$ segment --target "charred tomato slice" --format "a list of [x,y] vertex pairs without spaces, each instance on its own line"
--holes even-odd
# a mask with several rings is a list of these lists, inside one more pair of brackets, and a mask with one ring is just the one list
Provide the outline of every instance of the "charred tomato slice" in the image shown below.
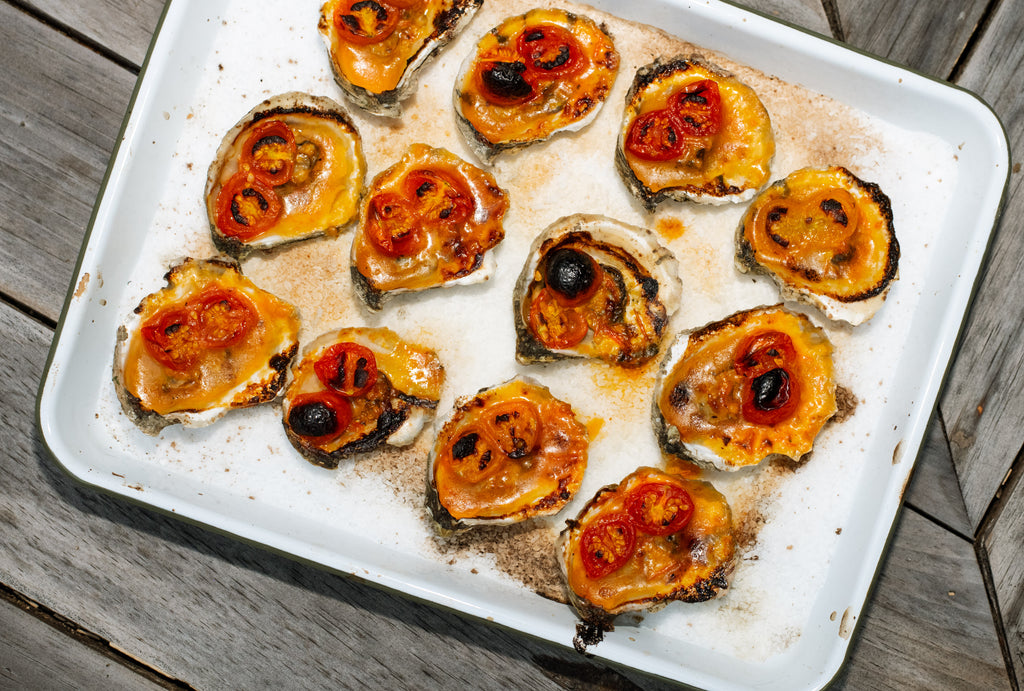
[[366,347],[356,343],[346,342],[336,344],[326,349],[314,364],[314,371],[323,385],[343,396],[354,397],[364,394],[376,383],[378,374],[376,360],[372,352]]

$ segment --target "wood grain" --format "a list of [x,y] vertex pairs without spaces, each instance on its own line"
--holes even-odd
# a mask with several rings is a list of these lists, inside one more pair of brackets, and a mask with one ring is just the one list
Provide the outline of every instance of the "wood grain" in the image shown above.
[[1010,689],[998,642],[995,624],[987,606],[987,597],[973,548],[968,541],[954,536],[911,510],[903,510],[893,537],[891,549],[884,561],[869,605],[863,613],[864,619],[853,643],[850,662],[836,681],[835,689]]
[[[1019,38],[1024,30],[1024,0],[1008,0],[1003,2],[958,82],[977,93],[995,109],[1007,131],[1014,163],[1009,183],[1009,195],[983,270],[972,309],[962,334],[960,348],[948,378],[941,404],[971,524],[977,527],[1024,441],[1024,394],[1024,342],[1019,338],[1024,324],[1024,301],[1019,296],[1020,277],[1024,268],[1024,238],[1021,222],[1024,212],[1024,177],[1019,170],[1024,151],[1024,45]],[[1011,292],[1017,299],[1008,299]]]
[[0,293],[55,321],[58,317],[90,216],[136,78],[129,72],[3,2],[0,6],[0,89],[3,94],[3,108],[0,112],[0,166],[4,172],[4,184],[0,185]]
[[1006,641],[1016,682],[1020,686],[1024,681],[1024,586],[1024,500],[1024,476],[1018,474],[1006,488],[1005,498],[998,513],[986,528],[983,538],[984,551],[987,558],[999,605],[1000,614],[1006,630]]
[[853,46],[924,73],[942,79],[948,78],[977,26],[988,4],[987,0],[931,0],[927,2],[895,2],[884,0],[837,0],[846,42]]
[[952,458],[941,421],[937,415],[933,415],[929,425],[910,481],[904,496],[906,503],[914,509],[965,538],[971,538],[975,533],[968,517],[953,464]]
[[151,37],[165,6],[165,0],[90,0],[86,2],[67,2],[63,0],[28,0],[25,4],[34,12],[44,16],[46,20],[111,51],[137,67],[141,66],[149,46]]
[[51,626],[27,611],[0,599],[0,629],[9,634],[0,638],[0,688],[15,689],[61,689],[154,690],[164,688],[161,684],[150,681],[119,662],[97,652],[91,647],[76,644],[67,633]]

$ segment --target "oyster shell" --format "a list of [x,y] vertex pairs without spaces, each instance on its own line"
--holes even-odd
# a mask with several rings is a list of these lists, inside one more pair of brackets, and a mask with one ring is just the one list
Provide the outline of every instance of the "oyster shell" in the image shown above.
[[655,388],[652,416],[658,440],[666,452],[716,470],[733,470],[759,464],[763,459],[780,455],[796,461],[811,450],[816,435],[837,410],[831,344],[825,332],[806,317],[777,305],[738,312],[724,319],[680,335],[663,360]]
[[616,152],[616,167],[629,190],[652,212],[665,199],[689,200],[701,203],[720,204],[750,200],[768,181],[775,147],[769,114],[754,91],[731,75],[695,56],[660,59],[638,70],[627,96]]
[[736,265],[742,272],[751,271],[767,275],[775,281],[783,298],[813,305],[831,319],[857,325],[871,318],[883,304],[893,281],[897,279],[900,250],[893,226],[893,216],[889,199],[876,184],[865,182],[840,165],[822,169],[803,168],[774,183],[760,194],[749,207],[738,229],[736,239]]
[[218,259],[204,260],[186,259],[166,272],[167,286],[143,299],[125,324],[118,328],[114,357],[113,382],[124,412],[143,431],[154,436],[167,426],[177,423],[190,427],[208,426],[231,409],[253,406],[274,399],[284,384],[287,367],[298,351],[299,316],[294,307],[258,288],[244,276],[236,262]]
[[577,419],[570,405],[554,397],[547,388],[527,378],[520,378],[460,399],[439,432],[429,457],[426,504],[442,533],[461,531],[477,525],[509,524],[535,517],[555,514],[567,504],[579,489],[587,464],[589,437],[586,429]]
[[366,167],[359,134],[348,116],[336,102],[330,99],[297,92],[290,92],[262,101],[225,135],[208,172],[205,201],[213,242],[220,251],[237,258],[243,258],[253,251],[273,249],[294,242],[325,235],[336,236],[356,215],[363,188]]
[[351,272],[355,291],[369,308],[379,310],[387,299],[398,293],[482,282],[489,279],[496,267],[492,251],[504,238],[503,220],[509,206],[507,193],[499,187],[492,175],[446,150],[414,143],[400,161],[375,177],[361,206],[359,225],[351,246]]
[[612,87],[619,68],[619,56],[605,28],[587,17],[558,9],[534,9],[523,15],[510,17],[483,36],[461,66],[453,96],[459,130],[479,158],[487,163],[500,153],[513,151],[547,139],[556,133],[582,129],[595,118]]
[[557,220],[535,239],[514,290],[513,305],[517,341],[516,358],[522,365],[568,358],[595,358],[622,366],[636,366],[657,356],[670,316],[679,308],[682,288],[675,256],[658,241],[654,232],[599,215],[576,214]]
[[731,510],[725,498],[707,481],[688,479],[653,468],[641,467],[617,484],[606,486],[597,492],[575,519],[569,519],[557,542],[558,560],[571,602],[583,620],[608,629],[617,614],[641,610],[655,611],[675,600],[693,603],[711,599],[728,586],[734,566],[735,546]]
[[342,458],[375,450],[385,444],[400,447],[413,443],[425,424],[434,416],[444,379],[444,367],[433,350],[408,342],[387,328],[345,328],[322,335],[304,349],[303,357],[292,369],[292,376],[283,400],[283,424],[289,441],[310,463],[331,469],[336,468]]
[[402,102],[414,95],[419,71],[466,26],[484,0],[384,0],[380,2],[361,0],[328,0],[321,9],[319,29],[326,44],[336,81],[352,101],[368,112],[383,116],[398,117],[402,112]]

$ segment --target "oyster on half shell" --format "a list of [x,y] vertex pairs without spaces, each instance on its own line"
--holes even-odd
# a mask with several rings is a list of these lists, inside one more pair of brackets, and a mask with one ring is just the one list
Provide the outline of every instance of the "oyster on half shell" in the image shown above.
[[352,327],[326,333],[306,347],[301,360],[293,366],[291,379],[283,399],[283,424],[289,441],[310,463],[331,469],[336,468],[341,460],[356,454],[370,452],[384,445],[402,447],[413,443],[425,424],[434,416],[444,379],[444,367],[433,350],[407,341],[388,328]]
[[822,169],[801,169],[772,184],[754,200],[744,215],[736,235],[736,263],[739,270],[766,274],[776,283],[783,298],[810,304],[818,308],[829,318],[857,325],[870,319],[883,304],[893,281],[897,278],[900,247],[895,234],[890,201],[877,184],[865,182],[840,165]]
[[458,128],[481,161],[489,162],[500,153],[514,151],[547,139],[558,132],[580,130],[594,120],[608,95],[618,72],[619,56],[606,29],[587,17],[562,10],[537,8],[519,16],[509,17],[482,37],[463,63],[456,81],[453,98]]
[[484,282],[490,278],[496,268],[493,250],[505,237],[503,221],[510,204],[507,193],[499,187],[491,174],[446,150],[417,143],[411,145],[401,160],[375,177],[361,205],[360,221],[351,246],[351,274],[355,291],[371,310],[380,310],[386,300],[400,293]]
[[571,500],[580,487],[587,464],[589,437],[586,427],[578,421],[570,405],[554,397],[547,388],[527,378],[519,378],[460,399],[438,433],[429,457],[426,504],[442,534],[456,532],[480,525],[502,525],[557,513]]
[[575,519],[569,519],[557,542],[558,560],[571,602],[583,620],[608,628],[617,614],[640,610],[655,611],[675,600],[693,603],[711,599],[728,586],[735,559],[735,542],[731,510],[725,498],[709,482],[685,478],[653,468],[641,467],[617,484],[606,486],[597,492]]
[[299,316],[294,307],[258,287],[243,276],[236,262],[221,259],[197,260],[189,258],[170,269],[166,275],[167,286],[144,298],[124,325],[118,329],[114,356],[113,379],[123,410],[144,432],[154,435],[173,423],[195,428],[213,423],[231,409],[248,407],[274,399],[284,384],[287,367],[298,351]]
[[636,366],[656,357],[670,317],[679,307],[682,289],[676,259],[652,231],[598,215],[579,214],[558,219],[535,239],[514,290],[513,307],[517,339],[516,358],[522,365],[568,358],[594,358],[622,366]]
[[655,387],[652,416],[657,436],[665,451],[710,469],[730,471],[758,464],[768,457],[783,456],[796,461],[811,450],[816,436],[837,410],[831,344],[825,332],[802,314],[791,312],[780,305],[742,311],[679,336],[664,358]]
[[290,92],[267,99],[254,108],[224,136],[208,172],[205,201],[213,241],[218,250],[240,259],[254,251],[274,249],[290,243],[326,235],[335,236],[355,218],[363,188],[366,167],[360,137],[353,123],[339,105],[331,99],[297,92]]
[[695,56],[658,60],[639,69],[628,92],[616,150],[616,166],[628,189],[652,212],[665,199],[717,204],[750,200],[768,181],[775,147],[769,114],[754,90],[731,75]]
[[419,70],[462,30],[482,4],[482,0],[329,0],[321,8],[319,28],[327,47],[336,81],[352,101],[365,110],[378,115],[397,117],[402,114],[402,103],[415,93]]

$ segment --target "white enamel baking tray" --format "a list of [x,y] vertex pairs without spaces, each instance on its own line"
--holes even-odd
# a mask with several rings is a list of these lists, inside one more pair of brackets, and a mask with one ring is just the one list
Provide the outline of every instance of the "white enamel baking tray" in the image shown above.
[[[903,253],[900,279],[879,316],[857,330],[825,324],[836,344],[839,379],[859,398],[855,416],[824,431],[811,461],[793,471],[769,470],[712,478],[742,516],[765,518],[724,596],[702,605],[674,604],[657,614],[620,623],[591,654],[701,688],[821,688],[839,671],[893,524],[964,316],[1006,184],[1010,156],[1002,128],[988,107],[971,94],[721,2],[593,0],[593,8],[651,25],[758,72],[768,94],[773,77],[817,95],[804,106],[768,101],[790,110],[789,127],[796,127],[801,107],[823,123],[801,136],[822,138],[832,122],[856,121],[858,128],[833,132],[843,160],[890,193]],[[335,474],[307,465],[289,448],[271,407],[235,413],[204,430],[167,429],[158,439],[139,434],[121,415],[109,380],[116,327],[143,295],[158,288],[167,265],[177,255],[210,251],[200,196],[206,167],[222,133],[257,101],[278,91],[307,90],[338,98],[315,27],[319,2],[171,0],[152,45],[87,235],[40,392],[39,415],[44,441],[67,472],[85,483],[332,569],[564,645],[571,645],[577,620],[570,607],[539,596],[479,553],[441,558],[420,508],[398,485],[416,469],[381,476],[371,467],[344,465]],[[672,329],[695,327],[730,310],[776,300],[771,285],[734,274],[728,242],[740,208],[708,211],[678,204],[647,218],[616,184],[608,151],[592,144],[614,128],[622,94],[638,65],[625,62],[614,94],[597,122],[575,138],[562,138],[522,156],[550,156],[543,175],[550,185],[577,185],[573,193],[513,203],[510,227],[541,226],[570,198],[575,211],[594,211],[653,226],[675,216],[688,230],[672,242],[683,267],[684,306]],[[413,328],[428,341],[436,325],[463,333],[465,342],[436,335],[451,373],[446,400],[527,370],[512,364],[506,290],[518,272],[527,237],[510,237],[498,257],[504,266],[491,284],[405,302],[376,323]],[[606,423],[594,441],[587,481],[571,511],[603,484],[616,481],[634,465],[663,463],[644,423],[646,399],[616,425],[616,401],[599,402],[604,376],[588,364],[533,369],[558,395],[577,398],[584,417]],[[465,50],[512,1],[489,0],[482,13],[425,75],[416,108],[449,103],[450,80]],[[365,137],[371,176],[396,157],[381,133],[403,134],[348,105]],[[375,320],[353,307],[313,301],[306,311],[322,326]],[[463,153],[449,112],[432,124],[437,143]],[[280,261],[321,261],[335,254],[322,242]],[[773,179],[803,162],[782,140]],[[495,174],[515,190],[521,169],[499,163]],[[245,265],[247,274],[273,277],[273,258]],[[341,238],[334,270],[343,275],[347,243]],[[245,52],[258,44],[285,51],[256,57]],[[587,174],[559,175],[582,158]],[[487,357],[464,368],[456,364],[481,352]]]

